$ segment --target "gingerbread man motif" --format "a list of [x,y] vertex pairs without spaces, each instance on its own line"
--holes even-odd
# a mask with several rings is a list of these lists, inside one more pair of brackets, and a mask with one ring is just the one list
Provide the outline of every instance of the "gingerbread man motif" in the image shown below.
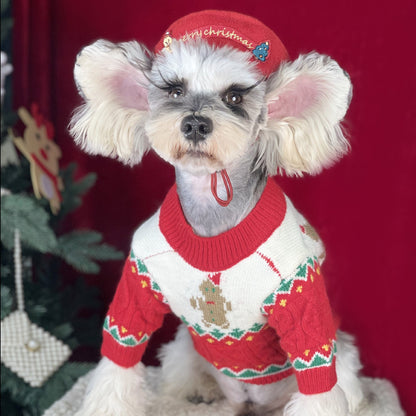
[[[314,241],[318,243],[321,241],[321,240],[317,231],[308,223],[303,224],[305,225],[301,225],[301,231]],[[322,261],[325,257],[325,250],[323,246],[322,245],[322,250],[318,257]]]
[[226,317],[226,312],[231,310],[231,303],[225,299],[219,286],[215,284],[209,279],[203,281],[199,287],[199,289],[202,293],[203,297],[193,298],[190,300],[191,306],[195,309],[199,309],[203,314],[202,322],[209,327],[213,325],[219,326],[224,329],[228,328],[230,325]]
[[31,109],[32,115],[24,108],[19,108],[18,113],[19,116],[26,126],[23,137],[15,137],[14,142],[17,147],[30,162],[30,167],[32,183],[35,195],[39,199],[43,196],[49,201],[52,213],[57,214],[60,208],[62,199],[61,192],[63,189],[63,182],[59,174],[59,166],[58,159],[61,159],[62,154],[60,149],[53,140],[54,133],[52,124],[44,119],[39,112],[37,105],[32,105]]

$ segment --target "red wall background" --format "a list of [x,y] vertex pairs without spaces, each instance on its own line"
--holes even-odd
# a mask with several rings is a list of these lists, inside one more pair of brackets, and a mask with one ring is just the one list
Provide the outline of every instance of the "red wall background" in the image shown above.
[[[68,226],[87,227],[101,231],[107,241],[127,253],[132,234],[136,227],[156,210],[174,180],[173,169],[152,154],[145,157],[141,165],[132,169],[111,160],[85,155],[76,148],[66,130],[71,112],[80,101],[73,82],[72,71],[77,51],[100,37],[116,42],[137,39],[152,47],[174,19],[192,11],[208,8],[229,9],[253,15],[275,30],[293,57],[312,50],[332,55],[350,75],[354,86],[354,96],[345,122],[351,136],[352,152],[339,163],[319,176],[300,179],[276,178],[300,210],[316,226],[327,247],[326,275],[332,304],[342,317],[342,328],[354,334],[360,347],[366,375],[389,378],[397,387],[403,404],[409,415],[416,415],[415,386],[416,362],[415,313],[416,267],[412,264],[416,257],[415,230],[416,201],[415,56],[415,4],[412,0],[384,1],[349,0],[345,1],[317,0],[313,2],[302,1],[232,0],[225,2],[209,0],[199,4],[192,0],[142,2],[131,0],[59,0],[14,0],[14,107],[37,101],[43,112],[55,125],[57,142],[63,150],[63,166],[74,160],[78,163],[80,176],[91,171],[99,173],[98,182],[85,199],[82,209],[69,220]],[[109,303],[118,280],[122,262],[105,263],[99,276],[88,277],[89,283],[100,287],[104,301]],[[146,357],[146,363],[154,363],[154,352],[159,342],[171,336],[176,321],[170,318],[154,340]]]

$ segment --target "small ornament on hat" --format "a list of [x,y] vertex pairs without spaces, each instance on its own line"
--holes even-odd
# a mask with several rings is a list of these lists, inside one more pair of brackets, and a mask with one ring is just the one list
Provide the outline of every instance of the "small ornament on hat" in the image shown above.
[[45,197],[49,202],[53,214],[58,214],[62,200],[61,192],[63,189],[63,182],[59,174],[59,165],[58,161],[62,155],[61,150],[53,140],[54,132],[53,125],[42,116],[37,105],[33,103],[30,114],[25,108],[19,108],[18,112],[19,116],[26,126],[23,138],[19,137],[13,139],[16,146],[30,162],[31,169],[31,176],[34,193],[37,198]]
[[269,52],[269,42],[264,42],[254,48],[253,52],[254,56],[258,59],[263,62],[267,59]]
[[172,39],[173,40],[171,35],[170,32],[166,32],[163,41],[163,45],[166,50],[170,52],[171,52],[171,48],[170,47],[172,43]]

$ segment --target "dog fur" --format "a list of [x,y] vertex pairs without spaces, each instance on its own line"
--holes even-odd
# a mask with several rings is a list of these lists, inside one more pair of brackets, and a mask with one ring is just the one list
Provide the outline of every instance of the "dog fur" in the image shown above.
[[[100,40],[82,50],[77,59],[74,78],[85,102],[74,114],[70,128],[77,143],[87,152],[116,158],[128,165],[138,164],[145,153],[151,149],[175,168],[178,193],[185,218],[199,236],[214,236],[230,229],[242,221],[254,207],[262,194],[268,176],[284,172],[288,175],[316,174],[335,162],[348,152],[349,146],[341,126],[352,96],[351,82],[347,74],[329,57],[314,53],[299,56],[296,60],[282,63],[275,73],[265,79],[247,53],[227,47],[214,47],[202,40],[184,42],[174,41],[169,49],[155,55],[137,42],[115,44]],[[298,392],[294,375],[273,384],[262,386],[246,384],[227,377],[217,371],[195,352],[187,329],[181,326],[174,341],[162,349],[162,394],[168,394],[184,400],[195,397],[208,402],[224,395],[234,406],[236,414],[270,414],[290,416],[340,416],[356,414],[366,403],[359,375],[361,366],[358,353],[351,336],[341,332],[337,333],[337,384],[330,392],[314,395],[304,395]],[[128,369],[119,367],[104,357],[96,369],[83,407],[77,416],[139,416],[144,414],[144,398],[140,396],[144,368],[142,363]],[[235,196],[227,207],[220,206],[211,195],[211,174],[224,169],[228,172]],[[189,140],[184,133],[182,122],[187,116],[212,120],[209,133],[202,131],[203,140]],[[217,191],[220,198],[226,198],[225,185],[219,180]]]

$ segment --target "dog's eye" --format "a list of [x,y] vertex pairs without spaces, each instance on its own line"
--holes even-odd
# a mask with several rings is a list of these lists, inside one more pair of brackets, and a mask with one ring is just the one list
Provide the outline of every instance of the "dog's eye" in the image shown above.
[[242,95],[236,92],[230,91],[224,95],[223,100],[227,105],[237,105],[241,103],[243,99]]
[[184,95],[184,92],[182,88],[180,87],[173,87],[169,89],[169,97],[174,98],[176,98],[175,99]]

